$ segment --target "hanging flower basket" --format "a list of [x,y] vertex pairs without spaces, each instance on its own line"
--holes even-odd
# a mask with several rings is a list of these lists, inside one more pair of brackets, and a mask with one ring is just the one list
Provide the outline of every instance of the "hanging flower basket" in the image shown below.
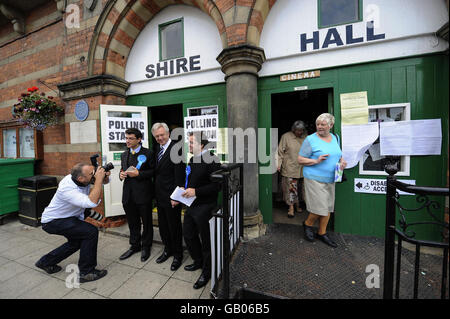
[[38,93],[39,89],[35,86],[27,89],[28,93],[22,93],[18,100],[19,103],[15,104],[12,109],[12,116],[17,119],[28,127],[37,129],[38,130],[44,130],[46,127],[54,125],[58,123],[58,117],[64,113],[64,109],[57,105],[52,96],[46,97],[44,92]]

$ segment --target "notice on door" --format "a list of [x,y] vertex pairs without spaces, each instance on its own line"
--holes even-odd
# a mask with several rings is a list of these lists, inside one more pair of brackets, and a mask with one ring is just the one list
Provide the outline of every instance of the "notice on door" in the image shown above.
[[109,143],[125,143],[125,131],[130,128],[137,128],[142,132],[143,136],[142,140],[146,140],[146,133],[145,129],[146,125],[146,121],[144,118],[140,118],[134,117],[135,118],[115,117],[108,117],[106,122],[107,124],[107,134]]
[[[368,179],[354,178],[354,191],[358,193],[382,194],[386,195],[387,183],[387,179]],[[405,184],[416,185],[416,180],[399,180]],[[399,195],[413,195],[415,194],[405,192],[398,190]]]
[[186,143],[188,140],[188,134],[191,132],[203,132],[206,136],[209,142],[217,142],[217,134],[219,126],[218,115],[214,114],[212,115],[208,115],[190,116],[184,118],[184,126],[186,134]]

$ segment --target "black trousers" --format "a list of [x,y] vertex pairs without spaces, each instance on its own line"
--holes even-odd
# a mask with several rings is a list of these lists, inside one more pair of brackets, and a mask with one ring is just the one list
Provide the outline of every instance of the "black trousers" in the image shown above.
[[165,246],[165,251],[170,254],[176,257],[182,258],[183,254],[182,243],[182,234],[181,211],[181,203],[173,208],[170,206],[158,205],[158,222],[160,234],[162,240]]
[[81,276],[92,272],[97,264],[98,228],[92,225],[75,217],[68,217],[70,218],[57,219],[50,221],[52,222],[42,224],[43,230],[50,234],[54,234],[61,235],[67,238],[69,241],[40,258],[41,259],[37,262],[43,266],[52,266],[57,264],[70,256],[77,251],[80,250],[80,255],[78,265]]
[[194,206],[188,207],[185,213],[184,218],[183,229],[184,239],[190,254],[195,263],[202,263],[203,272],[206,274],[211,274],[211,253],[210,236],[209,221],[212,216],[212,211],[216,205],[216,203],[208,203],[206,204],[201,204]]
[[[129,201],[128,203],[123,205],[125,211],[128,224],[130,232],[130,238],[129,242],[132,249],[137,251],[144,247],[148,248],[152,246],[153,238],[153,228],[152,217],[151,204],[138,205],[133,202]],[[141,232],[141,226],[142,228],[142,235]]]

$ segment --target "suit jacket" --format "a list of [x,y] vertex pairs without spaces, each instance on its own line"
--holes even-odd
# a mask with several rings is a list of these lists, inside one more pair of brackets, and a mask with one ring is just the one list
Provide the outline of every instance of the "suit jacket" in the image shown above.
[[177,163],[177,164],[172,161],[170,157],[171,148],[177,143],[172,140],[159,162],[157,160],[157,155],[162,147],[159,145],[157,146],[153,159],[155,167],[154,183],[155,187],[155,195],[158,206],[171,207],[170,196],[178,184],[184,184],[184,178],[185,166],[183,162]]
[[[196,193],[196,198],[191,207],[201,204],[213,203],[217,203],[217,199],[220,188],[219,184],[211,181],[210,176],[212,173],[220,169],[220,163],[218,157],[210,153],[214,160],[212,163],[205,163],[202,156],[201,163],[195,163],[192,156],[189,162],[189,166],[191,167],[191,172],[188,177],[188,183],[187,188],[194,188]],[[185,183],[183,181],[182,185],[179,184],[180,187],[185,187]]]
[[136,177],[128,177],[124,180],[122,200],[122,204],[127,204],[130,200],[139,205],[146,204],[151,204],[153,193],[153,188],[152,177],[154,174],[154,164],[152,160],[153,154],[150,150],[141,146],[140,152],[133,155],[129,149],[121,154],[121,169],[125,172],[130,165],[136,167],[138,163],[137,158],[140,155],[144,155],[148,158],[141,166],[139,170],[139,175]]

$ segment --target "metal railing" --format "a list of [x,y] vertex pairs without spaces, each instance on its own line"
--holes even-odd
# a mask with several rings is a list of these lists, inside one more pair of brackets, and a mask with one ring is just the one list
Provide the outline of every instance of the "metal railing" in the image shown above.
[[212,260],[211,267],[211,295],[213,298],[230,299],[230,274],[229,269],[231,258],[237,247],[243,234],[243,200],[244,196],[243,179],[243,164],[238,164],[223,164],[220,170],[211,174],[211,179],[221,184],[222,193],[221,204],[216,208],[210,221],[211,249],[211,256]]
[[[412,231],[410,227],[413,226],[436,225],[444,230],[449,230],[449,224],[444,221],[439,219],[433,211],[444,210],[437,201],[430,199],[430,196],[449,196],[449,188],[427,187],[409,185],[397,180],[394,175],[397,173],[397,165],[393,163],[386,165],[385,170],[389,175],[387,179],[386,210],[385,249],[383,299],[392,299],[394,295],[394,274],[395,276],[395,298],[399,298],[401,267],[402,241],[405,241],[416,246],[415,254],[413,298],[418,299],[420,254],[420,248],[423,246],[440,248],[443,249],[443,255],[441,285],[441,299],[446,299],[446,288],[448,284],[448,263],[449,243],[426,240],[420,240],[416,238],[416,232]],[[411,209],[406,208],[401,205],[399,201],[400,197],[398,190],[410,193],[415,194],[419,207]],[[411,222],[407,221],[407,212],[418,212],[418,214],[424,210],[428,213],[427,220]],[[396,215],[397,207],[400,213],[399,228],[396,227]],[[397,249],[397,263],[395,268],[395,242],[396,236],[398,240]]]

